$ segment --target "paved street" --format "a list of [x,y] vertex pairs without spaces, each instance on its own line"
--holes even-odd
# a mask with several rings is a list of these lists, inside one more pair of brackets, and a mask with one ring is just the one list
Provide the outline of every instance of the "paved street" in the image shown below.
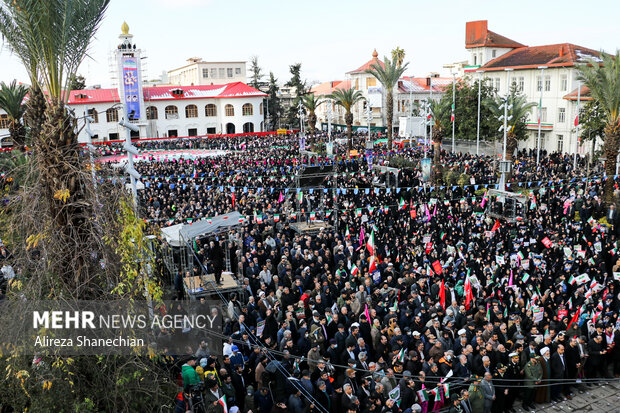
[[[596,387],[592,387],[582,386],[575,394],[572,400],[568,400],[560,403],[541,405],[537,405],[535,412],[581,412],[604,413],[616,413],[620,412],[620,382],[616,381],[610,381],[608,385],[603,385]],[[526,412],[518,405],[517,411],[520,413]]]

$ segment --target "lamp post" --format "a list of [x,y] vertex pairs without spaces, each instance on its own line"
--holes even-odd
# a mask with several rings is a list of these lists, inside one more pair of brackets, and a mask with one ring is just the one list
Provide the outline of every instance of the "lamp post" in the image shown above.
[[540,94],[538,112],[538,123],[537,146],[537,166],[540,161],[540,149],[541,137],[542,107],[542,100],[544,84],[544,71],[548,66],[540,66],[537,68],[541,70],[540,81]]
[[[432,82],[433,84],[432,75],[429,79],[430,98],[429,101],[429,113],[431,117],[428,119],[430,122],[430,129],[428,139],[428,146],[430,146],[432,137],[433,126],[432,117],[433,116],[432,111],[430,108],[430,104],[432,100],[433,91],[433,87]],[[425,158],[426,156],[426,148],[425,150]],[[441,151],[441,148],[438,149]]]
[[452,91],[453,95],[453,99],[451,111],[452,129],[452,153],[455,153],[455,90],[456,72],[452,72],[453,78],[453,86]]
[[580,99],[581,85],[582,84],[578,83],[578,93],[576,111],[577,112],[576,117],[575,127],[576,127],[574,155],[573,160],[573,170],[575,170],[577,165],[578,140],[579,138],[579,121]]
[[507,153],[507,138],[508,120],[512,120],[512,116],[508,117],[508,111],[513,108],[511,103],[510,105],[510,72],[514,69],[506,68],[505,71],[508,72],[507,77],[507,92],[503,104],[499,107],[504,109],[504,114],[499,118],[503,120],[503,124],[500,130],[503,130],[503,151],[502,160],[500,164],[500,170],[501,176],[499,186],[501,191],[505,191],[506,177],[506,173],[508,173],[510,169],[510,164],[506,161]]
[[482,76],[483,70],[478,70],[477,72],[479,75],[478,101],[477,116],[477,129],[476,150],[476,155],[479,155],[479,151],[480,131],[480,125],[481,103],[481,92]]

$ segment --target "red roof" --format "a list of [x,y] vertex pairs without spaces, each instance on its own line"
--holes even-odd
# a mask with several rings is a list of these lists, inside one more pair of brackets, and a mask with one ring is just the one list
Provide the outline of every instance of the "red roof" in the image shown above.
[[402,77],[398,83],[398,88],[401,93],[419,93],[430,92],[430,80],[432,80],[432,86],[433,92],[439,93],[443,93],[447,85],[452,85],[453,79],[452,77],[435,77],[431,78],[427,77]]
[[332,93],[338,89],[349,89],[351,86],[351,81],[349,80],[341,81],[337,80],[333,81],[324,82],[313,87],[309,90],[314,94],[318,96],[328,95]]
[[483,47],[496,47],[515,48],[524,47],[526,46],[506,37],[498,34],[492,31],[488,30],[488,24],[487,20],[482,20],[480,21],[466,22],[466,48]]
[[[228,83],[230,84],[218,85],[182,86],[167,86],[147,87],[143,88],[144,101],[165,100],[195,99],[204,98],[218,98],[255,97],[263,97],[268,95],[241,82]],[[91,89],[87,90],[71,90],[68,105],[82,104],[120,102],[117,89]],[[183,92],[179,94],[173,94],[172,92],[178,90]]]
[[578,99],[586,101],[592,100],[591,93],[590,95],[590,90],[587,86],[583,85],[581,86],[581,90],[580,97],[578,91],[580,89],[576,89],[569,93],[564,96],[563,95],[563,99],[574,101],[577,101]]
[[568,43],[559,44],[517,48],[497,58],[490,61],[479,69],[485,71],[504,70],[505,68],[524,69],[536,68],[542,65],[550,67],[562,67],[573,66],[578,63],[583,63],[587,62],[589,58],[600,59],[600,53],[594,50]]
[[381,66],[384,67],[384,62],[379,59],[378,58],[378,53],[374,50],[372,55],[372,59],[368,61],[361,66],[355,70],[347,72],[347,74],[362,73],[371,68],[372,65],[377,63]]

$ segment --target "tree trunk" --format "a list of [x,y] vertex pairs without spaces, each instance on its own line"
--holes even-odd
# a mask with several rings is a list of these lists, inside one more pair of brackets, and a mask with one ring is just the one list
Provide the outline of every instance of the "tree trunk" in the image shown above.
[[9,131],[10,137],[15,147],[17,147],[23,150],[25,146],[26,129],[22,123],[18,120],[13,120],[9,126]]
[[433,143],[433,152],[434,150],[433,159],[433,163],[432,167],[433,173],[432,178],[434,182],[438,183],[442,177],[443,168],[441,164],[441,151],[442,137],[443,131],[436,127],[433,131],[433,137],[432,135]]
[[346,112],[345,116],[345,120],[347,127],[348,148],[349,151],[353,150],[352,149],[352,130],[353,116],[350,110]]
[[[512,159],[513,161],[515,151],[518,145],[518,142],[515,135],[511,133],[507,133],[506,150],[506,161],[510,161],[512,165]],[[507,173],[506,176],[506,180],[507,184],[510,181],[512,173]]]
[[82,296],[89,282],[90,267],[94,264],[90,256],[93,216],[93,206],[87,198],[87,183],[83,171],[76,131],[76,119],[69,115],[63,103],[53,100],[47,105],[46,118],[36,143],[36,148],[40,178],[44,196],[48,203],[49,213],[53,223],[52,236],[57,248],[45,258],[49,260],[51,269],[64,285],[78,297]]
[[314,111],[310,111],[308,117],[308,125],[309,131],[311,136],[314,136],[315,132],[315,127],[317,118],[315,113]]
[[24,120],[27,128],[27,135],[26,144],[34,145],[39,137],[43,125],[45,121],[46,100],[40,88],[36,86],[32,86],[29,91],[29,99],[26,104],[26,111],[24,116]]
[[605,173],[607,176],[604,186],[604,200],[606,205],[610,205],[615,201],[613,193],[614,187],[614,177],[616,173],[617,158],[620,144],[620,124],[616,119],[616,122],[607,125],[604,131],[605,135],[604,150],[606,159],[605,164]]
[[393,94],[391,90],[388,90],[386,100],[386,117],[387,133],[388,151],[392,151],[392,131],[393,109]]

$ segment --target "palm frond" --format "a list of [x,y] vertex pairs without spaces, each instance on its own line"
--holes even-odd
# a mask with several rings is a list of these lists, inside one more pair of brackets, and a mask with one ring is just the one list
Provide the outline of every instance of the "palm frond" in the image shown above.
[[582,81],[590,90],[592,97],[599,102],[601,108],[605,114],[608,124],[617,123],[620,115],[620,51],[617,51],[615,55],[610,55],[605,53],[601,53],[602,63],[591,59],[586,63],[577,66],[579,72],[578,79]]
[[392,91],[397,84],[399,79],[401,78],[407,68],[409,63],[408,62],[399,66],[397,61],[384,57],[384,64],[382,65],[378,62],[372,64],[370,69],[366,69],[365,73],[373,75],[382,85],[388,93]]
[[328,97],[334,100],[336,105],[342,106],[346,112],[350,112],[353,106],[360,101],[365,99],[360,91],[353,88],[347,89],[337,89]]
[[9,85],[3,82],[0,83],[0,109],[3,109],[11,119],[18,121],[21,119],[25,111],[25,105],[23,105],[24,98],[28,92],[28,88],[22,84],[18,85],[14,79]]

